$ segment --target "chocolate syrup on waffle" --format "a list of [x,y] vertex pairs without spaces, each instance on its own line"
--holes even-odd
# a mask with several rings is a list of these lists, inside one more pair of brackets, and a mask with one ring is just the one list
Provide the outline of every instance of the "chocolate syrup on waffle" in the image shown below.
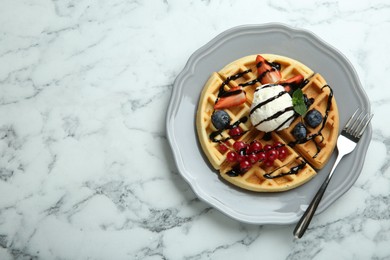
[[[263,177],[267,179],[273,179],[283,177],[289,175],[298,174],[299,171],[305,167],[307,163],[306,162],[302,160],[300,164],[297,165],[290,168],[288,172],[283,172],[279,174],[275,175],[271,175],[275,172],[281,168],[278,168],[271,172],[264,174]],[[241,176],[246,172],[242,170],[241,171],[239,163],[238,165],[233,166],[233,167],[230,171],[226,172],[227,175],[231,177],[237,177],[241,175]]]
[[[274,71],[279,70],[281,69],[281,65],[278,63],[274,62],[270,62],[266,60],[263,60],[272,68],[269,70],[265,70],[262,74],[258,76],[257,80],[260,82],[266,74],[271,72]],[[263,63],[264,62],[258,62],[256,65],[257,68],[261,67]]]
[[224,87],[230,83],[230,81],[235,80],[239,78],[252,71],[253,70],[249,69],[244,71],[233,75],[228,77],[221,85],[218,92],[218,96],[215,102],[217,102],[219,98],[239,94],[243,91],[242,90],[230,91],[226,91]]
[[331,106],[331,104],[333,96],[333,92],[332,88],[328,85],[324,85],[321,89],[325,88],[325,87],[329,88],[329,92],[326,109],[323,119],[321,127],[318,132],[307,136],[304,138],[300,140],[293,141],[288,144],[289,146],[293,147],[298,144],[302,144],[312,140],[315,143],[317,151],[313,158],[316,158],[321,150],[321,148],[318,144],[316,140],[316,136],[321,136],[322,140],[319,142],[322,142],[324,138],[322,134],[322,130],[323,130],[327,121],[328,116]]
[[[244,116],[232,124],[228,126],[224,129],[219,130],[212,132],[209,136],[210,140],[213,142],[224,142],[231,139],[232,137],[228,136],[230,137],[223,138],[221,133],[225,130],[232,129],[239,126],[239,124],[244,123],[248,120],[248,117]],[[240,135],[240,136],[244,135],[247,131],[243,131]],[[222,137],[221,139],[217,139],[218,135]]]
[[268,179],[273,179],[283,177],[283,176],[296,174],[302,169],[305,167],[306,163],[305,161],[302,161],[300,164],[291,168],[290,169],[288,172],[277,174],[279,175],[273,175],[271,174],[275,171],[266,174],[264,175],[263,176]]

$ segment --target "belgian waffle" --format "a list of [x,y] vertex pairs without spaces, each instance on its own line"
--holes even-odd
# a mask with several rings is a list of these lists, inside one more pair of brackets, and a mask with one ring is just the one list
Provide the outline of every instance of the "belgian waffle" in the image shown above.
[[[196,126],[199,140],[203,150],[212,166],[219,171],[222,178],[235,185],[248,190],[263,192],[272,192],[288,190],[301,185],[316,175],[316,169],[322,169],[329,159],[335,147],[338,134],[339,120],[337,105],[331,89],[322,76],[298,61],[284,56],[269,54],[261,54],[268,62],[278,64],[282,80],[298,75],[303,75],[306,85],[301,89],[307,97],[315,100],[310,107],[319,110],[324,117],[323,123],[315,128],[308,128],[308,136],[313,136],[312,140],[308,140],[298,143],[292,134],[292,130],[297,123],[303,121],[302,117],[297,116],[290,126],[284,130],[265,133],[258,130],[252,125],[250,120],[241,120],[249,115],[254,91],[262,83],[258,82],[245,87],[246,97],[246,102],[237,106],[222,109],[230,116],[232,124],[237,121],[244,134],[237,139],[231,139],[227,130],[219,131],[217,140],[210,137],[217,131],[211,120],[220,87],[224,84],[224,88],[228,90],[251,81],[258,79],[256,55],[246,56],[227,65],[221,70],[212,74],[203,88],[199,101],[196,119]],[[276,159],[273,165],[266,165],[261,161],[253,164],[251,168],[243,173],[238,173],[234,170],[237,164],[226,161],[226,154],[237,140],[249,143],[256,139],[263,147],[268,144],[280,143],[287,150],[286,157],[282,159]],[[221,151],[220,146],[222,144],[227,147],[227,151]],[[232,79],[232,75],[241,75]]]

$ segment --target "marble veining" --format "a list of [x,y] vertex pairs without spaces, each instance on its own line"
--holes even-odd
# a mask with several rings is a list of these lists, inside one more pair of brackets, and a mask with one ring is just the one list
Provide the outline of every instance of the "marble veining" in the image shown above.
[[[180,1],[176,0],[128,1],[48,1],[5,0],[1,2],[0,15],[0,259],[253,259],[257,258],[280,259],[390,259],[390,253],[390,133],[389,129],[390,93],[387,89],[386,77],[390,72],[388,49],[390,45],[390,4],[384,0],[366,1],[236,1]],[[198,199],[176,169],[165,133],[165,115],[175,78],[193,52],[221,32],[237,25],[266,23],[281,22],[291,26],[310,30],[342,52],[353,64],[368,95],[375,115],[372,122],[373,136],[361,175],[352,188],[324,212],[316,216],[304,237],[298,241],[291,236],[295,225],[248,225],[229,218]]]

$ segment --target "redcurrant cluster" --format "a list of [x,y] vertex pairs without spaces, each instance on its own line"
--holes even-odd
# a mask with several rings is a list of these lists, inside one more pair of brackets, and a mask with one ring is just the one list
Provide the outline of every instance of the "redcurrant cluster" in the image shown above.
[[237,126],[232,128],[231,128],[228,133],[230,137],[234,139],[235,140],[239,139],[242,134],[243,136],[244,132],[241,127]]
[[288,154],[288,150],[285,145],[279,142],[276,142],[272,144],[267,144],[263,146],[259,141],[255,140],[249,144],[242,141],[234,141],[232,148],[234,148],[229,150],[227,145],[222,143],[218,146],[221,153],[227,152],[226,157],[226,161],[233,163],[238,162],[241,172],[245,172],[251,168],[254,163],[261,162],[265,167],[269,167],[273,165],[276,159],[284,160]]

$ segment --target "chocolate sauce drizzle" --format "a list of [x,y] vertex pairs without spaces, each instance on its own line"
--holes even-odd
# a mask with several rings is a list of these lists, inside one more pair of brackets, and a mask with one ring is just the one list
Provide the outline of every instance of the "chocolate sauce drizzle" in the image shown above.
[[[330,89],[325,115],[320,130],[316,133],[306,137],[305,139],[289,143],[288,145],[292,147],[297,144],[301,144],[311,140],[313,140],[317,148],[317,153],[312,157],[314,158],[317,156],[321,149],[315,141],[315,136],[320,136],[323,138],[321,130],[322,131],[326,123],[330,109],[332,97],[333,97],[333,91],[329,85],[324,85],[322,89],[326,87]],[[214,103],[216,103],[220,97],[226,97],[242,93],[242,88],[234,91],[229,91],[225,90],[225,86],[229,84],[233,80],[237,79],[252,71],[251,69],[246,70],[228,77],[221,85],[219,89],[217,98]],[[301,84],[281,83],[264,85],[263,88],[278,85],[287,86],[285,85],[290,85],[292,90],[291,93],[284,91],[273,97],[266,100],[259,104],[250,111],[250,115],[258,108],[287,93],[292,94],[292,92],[298,88],[302,88],[309,83],[310,79],[314,74],[306,79]],[[225,142],[233,137],[228,137],[220,139],[217,139],[217,135],[222,137],[222,132],[225,130],[231,129],[238,126],[239,124],[244,123],[249,119],[245,116],[234,123],[223,129],[212,132],[208,137],[214,142],[219,142],[217,143]],[[280,168],[276,169],[269,173],[264,174],[263,176],[268,179],[273,179],[282,177],[288,175],[297,174],[300,170],[304,168],[307,163],[302,159],[300,164],[290,168],[288,172],[281,173],[277,175],[271,175]],[[260,75],[255,79],[244,83],[240,83],[239,86],[244,87],[254,85],[257,83],[261,83],[261,79],[268,73],[276,70],[280,70],[281,66],[280,63],[264,61],[271,66],[271,70],[267,70]],[[237,164],[229,171],[225,173],[231,177],[236,177],[245,173],[240,168],[239,164]],[[278,112],[255,125],[256,126],[262,123],[276,118],[288,111],[294,110],[292,106]],[[292,116],[287,119],[279,126],[274,130],[276,131],[291,119],[298,116],[296,112]],[[263,137],[264,140],[272,140],[271,133],[266,133]],[[263,64],[260,62],[256,64],[257,69]],[[248,131],[243,131],[240,135],[244,135]]]
[[[275,175],[272,175],[273,173],[286,166],[286,165],[279,167],[276,169],[270,172],[263,175],[264,178],[269,179],[274,179],[283,177],[288,175],[292,175],[296,174],[306,166],[307,162],[306,162],[303,160],[301,160],[301,163],[297,165],[290,168],[288,172],[283,172],[279,174]],[[244,175],[245,171],[244,173],[240,168],[239,164],[236,165],[232,167],[234,168],[225,173],[229,176],[232,177],[236,177]],[[298,156],[297,160],[299,158]]]
[[[288,107],[282,110],[277,112],[271,116],[262,120],[255,125],[253,126],[256,127],[261,124],[268,121],[275,119],[287,112],[290,111],[294,110],[293,106],[289,106],[291,107]],[[282,126],[278,126],[279,129]]]
[[[235,80],[242,77],[252,71],[253,70],[249,69],[244,71],[243,71],[228,77],[221,85],[219,89],[217,98],[215,102],[216,103],[220,97],[225,97],[240,94],[243,90],[240,89],[235,91],[226,91],[224,87],[230,83],[230,81]],[[238,84],[238,86],[245,87],[249,86],[254,85],[257,83],[261,83],[261,79],[268,73],[272,71],[279,70],[280,70],[281,66],[280,63],[264,61],[269,65],[270,65],[272,69],[271,70],[267,70],[263,73],[257,77],[257,78],[247,82]],[[294,90],[298,88],[303,88],[310,80],[310,79],[314,74],[308,78],[304,80],[301,84],[286,83],[268,84],[268,86],[282,85],[283,86],[290,85],[293,91]],[[263,62],[260,62],[256,64],[257,68],[261,66]]]
[[233,168],[227,172],[226,173],[228,176],[233,177],[237,177],[241,175],[243,175],[244,172],[241,171],[239,164],[238,164],[234,166],[233,167]]
[[329,94],[327,102],[326,110],[323,119],[321,127],[318,132],[307,136],[303,139],[290,142],[288,145],[292,147],[293,147],[298,144],[302,144],[312,140],[315,144],[317,151],[313,158],[317,157],[321,150],[321,148],[317,142],[315,138],[318,136],[321,136],[321,143],[324,139],[324,138],[322,134],[322,130],[323,130],[327,121],[328,116],[331,106],[331,104],[333,96],[333,92],[332,88],[328,85],[324,85],[321,89],[321,90],[326,87],[329,88]]
[[[235,80],[239,78],[252,71],[253,70],[249,69],[244,71],[243,71],[228,77],[221,85],[218,92],[218,96],[215,102],[217,102],[219,98],[224,97],[240,94],[243,90],[240,89],[235,91],[226,91],[224,87],[230,83],[230,81]],[[254,85],[257,83],[261,83],[261,80],[266,74],[267,73],[271,71],[280,70],[280,64],[276,63],[271,63],[267,61],[266,62],[273,68],[270,70],[266,70],[263,74],[258,76],[257,78],[250,81],[244,83],[240,83],[239,86],[244,87]],[[256,64],[256,68],[261,66],[261,62],[260,62]]]
[[[274,173],[284,167],[288,165],[288,164],[281,166],[270,172],[263,175],[264,178],[269,179],[273,179],[283,177],[289,175],[298,174],[299,171],[305,167],[307,163],[302,159],[301,158],[301,163],[297,165],[290,168],[288,172],[283,172],[279,174],[275,175],[271,175]],[[240,164],[237,164],[233,166],[231,170],[227,171],[226,174],[231,177],[236,177],[244,175],[246,171],[242,171],[240,167]],[[240,153],[245,153],[245,151],[240,151]],[[300,157],[295,158],[299,160]],[[259,152],[264,152],[264,150],[263,150]],[[281,147],[285,145],[280,146]]]
[[244,87],[253,85],[261,81],[257,78],[256,79],[243,83],[241,83],[238,85]]
[[[288,92],[286,91],[282,91],[280,92],[276,95],[272,97],[271,97],[264,101],[258,104],[253,108],[251,110],[249,114],[250,115],[258,109],[267,104],[271,102],[284,95],[284,94],[288,94]],[[266,87],[268,86],[264,86],[263,88],[262,86],[262,89]],[[259,90],[258,88],[256,91]]]
[[[279,63],[274,62],[270,62],[266,60],[264,61],[272,68],[269,70],[265,70],[262,74],[257,77],[258,82],[262,80],[265,75],[266,77],[266,74],[271,72],[273,71],[280,70],[281,66]],[[258,62],[256,65],[257,69],[258,68],[262,66],[262,62]]]
[[[266,61],[271,67],[272,68],[271,70],[267,70],[265,71],[255,79],[252,80],[244,83],[241,83],[238,85],[244,87],[253,85],[257,83],[261,83],[261,81],[266,74],[272,71],[279,70],[280,70],[281,67],[279,63],[271,63],[267,61]],[[256,67],[259,68],[262,64],[262,62],[260,62],[256,64]],[[273,85],[275,84],[271,84],[269,85]]]
[[[308,79],[304,79],[301,83],[296,84],[298,83],[294,83],[282,82],[278,83],[278,85],[285,86],[283,87],[288,86],[292,87],[291,88],[291,91],[289,93],[291,96],[295,90],[299,88],[300,89],[301,89],[305,86],[310,82],[310,78],[306,78]],[[311,76],[310,76],[311,78],[314,74]]]
[[274,131],[277,131],[283,126],[290,120],[298,116],[297,112],[296,114],[295,112],[293,115],[289,117],[277,127]]
[[[261,102],[251,109],[250,113],[248,114],[250,115],[256,111],[258,109],[267,104],[288,93],[287,91],[281,91],[276,95],[267,99],[262,102]],[[293,106],[292,106],[280,111],[279,111],[273,115],[259,122],[255,125],[255,127],[259,125],[264,122],[274,119],[280,116],[289,111],[293,110]],[[280,125],[275,129],[277,129],[281,128],[287,121],[294,117],[294,115],[290,117]],[[272,87],[279,84],[267,84],[269,85],[264,85],[261,89],[268,88],[268,87]],[[260,90],[259,88],[255,90],[255,92],[259,90]]]
[[[219,143],[227,141],[231,139],[233,137],[228,137],[220,139],[217,139],[217,136],[221,136],[222,138],[222,132],[225,130],[231,129],[239,126],[239,124],[244,123],[248,120],[248,117],[244,116],[232,124],[228,126],[224,129],[219,130],[212,132],[209,136],[210,140],[213,142]],[[240,135],[240,136],[245,134],[248,131],[243,131]]]
[[289,171],[284,173],[281,173],[277,175],[271,175],[280,168],[276,169],[273,171],[269,173],[262,175],[266,178],[269,179],[273,179],[283,177],[283,176],[297,174],[299,171],[300,170],[304,168],[307,163],[305,161],[301,160],[301,163],[293,167],[291,167]]
[[219,98],[239,94],[243,91],[242,90],[232,91],[226,91],[224,87],[230,83],[230,81],[235,80],[239,78],[252,71],[253,70],[249,69],[244,71],[233,75],[228,77],[221,85],[219,89],[218,96],[218,97],[215,102],[217,102]]

